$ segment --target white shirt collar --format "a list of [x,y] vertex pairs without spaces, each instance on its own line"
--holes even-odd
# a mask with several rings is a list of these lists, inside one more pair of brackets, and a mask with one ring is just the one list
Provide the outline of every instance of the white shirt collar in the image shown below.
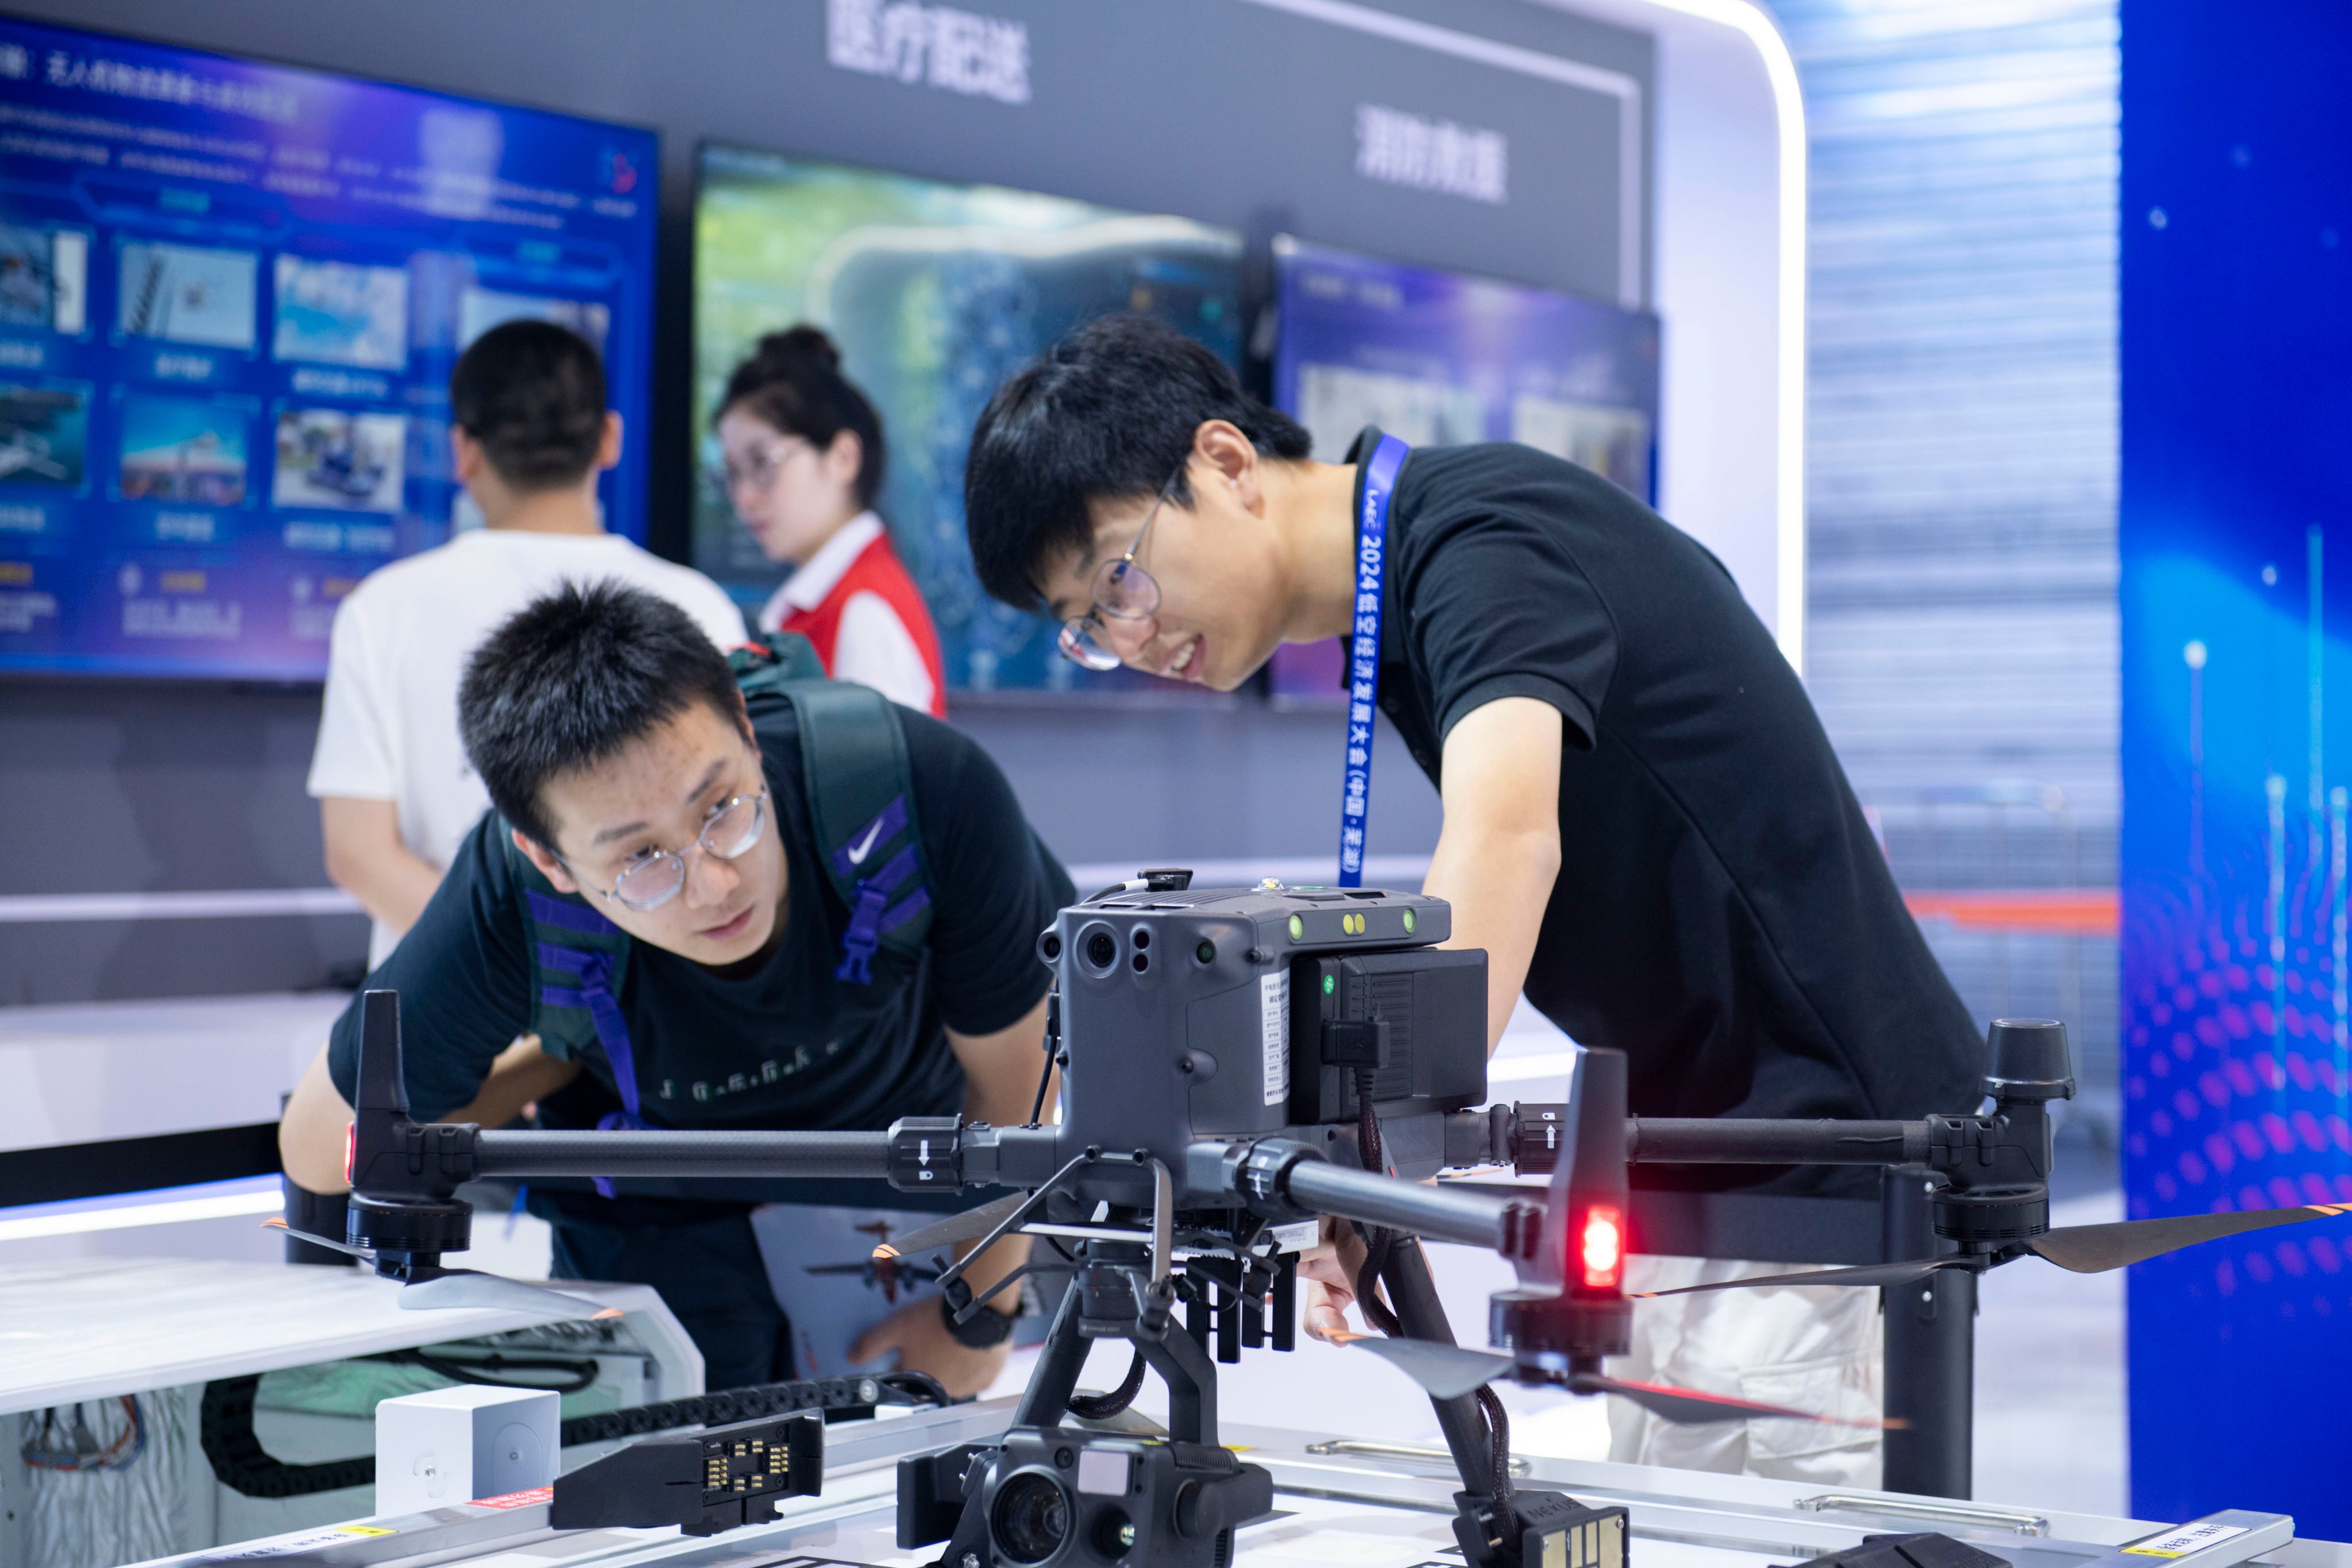
[[782,603],[801,611],[814,611],[823,603],[858,557],[885,530],[877,514],[868,509],[845,524],[789,577],[776,595]]

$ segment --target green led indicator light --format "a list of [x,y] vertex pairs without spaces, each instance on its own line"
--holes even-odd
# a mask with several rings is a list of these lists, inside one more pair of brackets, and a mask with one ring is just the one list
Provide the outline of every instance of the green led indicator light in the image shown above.
[[1412,933],[1416,927],[1416,918],[1413,910],[1407,909],[1402,913],[1403,928],[1408,934]]
[[1336,988],[1336,975],[1327,974],[1323,977],[1322,987],[1324,994],[1330,994],[1334,993]]
[[1304,920],[1299,914],[1292,914],[1288,920],[1288,932],[1293,941],[1304,940]]

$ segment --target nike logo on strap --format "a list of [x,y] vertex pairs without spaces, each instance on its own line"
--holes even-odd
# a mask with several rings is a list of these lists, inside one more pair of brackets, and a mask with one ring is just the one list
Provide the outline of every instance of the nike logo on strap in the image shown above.
[[853,866],[861,865],[870,853],[881,829],[882,824],[878,820],[871,826],[862,843],[849,847],[845,850],[848,859]]

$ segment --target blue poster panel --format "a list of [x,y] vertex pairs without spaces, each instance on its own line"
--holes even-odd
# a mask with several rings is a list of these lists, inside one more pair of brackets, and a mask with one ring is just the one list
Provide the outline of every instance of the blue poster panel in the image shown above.
[[0,669],[318,679],[335,605],[371,569],[445,540],[471,512],[449,470],[446,378],[459,351],[491,325],[523,315],[562,321],[600,344],[627,433],[623,464],[601,482],[608,525],[644,539],[656,141],[642,130],[0,18]]
[[[1339,461],[1361,427],[1373,423],[1415,447],[1498,441],[1517,441],[1579,463],[1654,505],[1660,326],[1656,315],[1552,291],[1364,256],[1277,235],[1274,242],[1277,335],[1272,375],[1275,404],[1307,426],[1321,461]],[[1277,698],[1341,700],[1342,650],[1337,641],[1278,648],[1269,670],[1270,689]]]
[[[2352,65],[2352,19],[2333,6],[2235,8],[2127,0],[2123,27],[2121,670],[2122,681],[2125,1179],[2132,1218],[2352,1201],[2352,955],[2347,955],[2347,789],[2352,789],[2352,105],[2340,88]],[[2334,1218],[2200,1246],[2134,1268],[2128,1292],[2132,1509],[2141,1519],[2186,1520],[2223,1506],[2292,1512],[2304,1537],[2352,1539],[2345,1414],[2352,1409],[2352,1218]]]

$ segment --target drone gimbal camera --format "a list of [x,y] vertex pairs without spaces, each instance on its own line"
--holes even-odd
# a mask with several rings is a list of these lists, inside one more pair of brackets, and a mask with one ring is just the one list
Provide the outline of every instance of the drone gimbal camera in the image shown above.
[[[903,1547],[946,1541],[946,1567],[1219,1568],[1232,1559],[1232,1531],[1270,1507],[1271,1479],[1218,1445],[1214,1365],[1252,1347],[1289,1348],[1297,1258],[1324,1215],[1352,1223],[1364,1246],[1356,1299],[1380,1333],[1352,1337],[1427,1389],[1460,1478],[1455,1531],[1469,1568],[1622,1568],[1624,1510],[1588,1509],[1556,1491],[1513,1488],[1503,1409],[1485,1384],[1498,1378],[1627,1398],[1669,1422],[1841,1418],[1607,1376],[1602,1363],[1626,1348],[1630,1163],[1925,1165],[1938,1174],[1936,1257],[1698,1289],[1788,1282],[1890,1285],[2033,1255],[2091,1272],[2234,1231],[2352,1211],[2336,1205],[2049,1230],[2050,1100],[2072,1093],[2063,1028],[2042,1022],[1995,1025],[1986,1111],[1900,1122],[1628,1119],[1623,1058],[1582,1051],[1567,1105],[1475,1108],[1486,1100],[1486,955],[1436,947],[1451,931],[1444,901],[1399,892],[1307,888],[1191,889],[1188,872],[1157,872],[1062,911],[1037,948],[1055,974],[1044,1068],[1064,1067],[1061,1120],[1000,1128],[915,1117],[873,1131],[513,1131],[413,1121],[405,1106],[396,995],[364,996],[346,1238],[325,1239],[404,1283],[403,1305],[585,1303],[556,1292],[440,1266],[469,1235],[458,1185],[478,1178],[884,1179],[903,1191],[1016,1190],[894,1241],[885,1257],[1025,1233],[1041,1244],[1016,1274],[1067,1278],[1036,1368],[1003,1439],[901,1462],[898,1522]],[[1486,1247],[1513,1262],[1519,1284],[1494,1299],[1489,1352],[1454,1344],[1417,1237]],[[1164,1440],[1088,1426],[1123,1412],[1150,1370],[1167,1384],[1171,1420]],[[1087,1349],[1099,1338],[1129,1342],[1133,1363],[1118,1389],[1090,1396],[1076,1389]],[[1551,1177],[1548,1190],[1422,1184],[1439,1171],[1507,1164]],[[954,1263],[940,1275],[951,1309],[982,1310]]]

